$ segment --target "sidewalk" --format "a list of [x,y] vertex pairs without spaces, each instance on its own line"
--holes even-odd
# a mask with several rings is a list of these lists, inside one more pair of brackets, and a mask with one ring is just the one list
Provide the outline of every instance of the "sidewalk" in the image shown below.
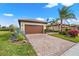
[[61,55],[62,56],[79,56],[79,43],[78,43],[71,48]]

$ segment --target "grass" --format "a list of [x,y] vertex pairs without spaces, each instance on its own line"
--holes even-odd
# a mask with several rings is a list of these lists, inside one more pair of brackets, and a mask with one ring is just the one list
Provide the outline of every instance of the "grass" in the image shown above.
[[0,56],[36,56],[37,55],[33,48],[29,43],[23,44],[13,44],[10,40],[10,38],[11,32],[7,31],[0,31]]
[[74,38],[73,37],[69,37],[61,34],[48,34],[55,37],[61,38],[65,40],[66,40],[77,43],[78,41],[79,43],[79,36]]

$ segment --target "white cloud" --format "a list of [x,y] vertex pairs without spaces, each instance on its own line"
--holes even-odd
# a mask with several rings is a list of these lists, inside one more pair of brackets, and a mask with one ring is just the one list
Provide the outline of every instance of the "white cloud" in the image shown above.
[[54,7],[58,5],[58,3],[49,3],[44,7],[46,8],[50,8]]
[[[64,19],[63,22],[65,24],[69,24],[67,23],[71,24],[79,24],[79,20],[73,19],[67,19],[68,22],[66,22]],[[60,19],[58,22],[60,23]]]
[[[48,3],[47,6],[46,4],[44,8],[51,8],[59,5],[57,4],[59,3]],[[65,6],[71,6],[75,4],[73,2],[71,3],[62,2],[61,4]]]
[[67,21],[74,24],[79,24],[79,20],[73,19]]
[[48,18],[51,20],[56,18],[50,17]]
[[7,16],[15,16],[13,14],[9,13],[5,13],[2,15]]
[[75,3],[61,3],[62,5],[67,6],[71,6]]
[[36,20],[45,21],[45,19],[43,18],[38,17],[40,18],[36,18]]

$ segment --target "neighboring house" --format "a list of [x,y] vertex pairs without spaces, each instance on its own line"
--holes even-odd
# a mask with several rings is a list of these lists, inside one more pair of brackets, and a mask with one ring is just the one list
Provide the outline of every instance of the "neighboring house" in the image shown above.
[[70,28],[74,30],[75,28],[77,30],[78,29],[77,25],[71,25]]
[[43,33],[46,28],[47,22],[37,20],[33,19],[20,19],[18,20],[19,24],[19,25],[21,29],[24,33],[29,34],[39,33]]
[[[50,30],[59,31],[60,29],[60,25],[61,24],[57,23],[55,24],[54,24],[50,26],[49,27]],[[63,24],[62,27],[63,31],[65,28],[76,29],[77,31],[79,26],[75,25],[71,25]]]

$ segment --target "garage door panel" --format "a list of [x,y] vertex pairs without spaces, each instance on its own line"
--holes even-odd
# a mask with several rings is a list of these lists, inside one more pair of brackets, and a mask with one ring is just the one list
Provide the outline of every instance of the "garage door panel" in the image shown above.
[[43,26],[35,25],[25,25],[25,32],[29,34],[31,34],[34,33],[32,34],[37,33],[42,33],[43,31]]

